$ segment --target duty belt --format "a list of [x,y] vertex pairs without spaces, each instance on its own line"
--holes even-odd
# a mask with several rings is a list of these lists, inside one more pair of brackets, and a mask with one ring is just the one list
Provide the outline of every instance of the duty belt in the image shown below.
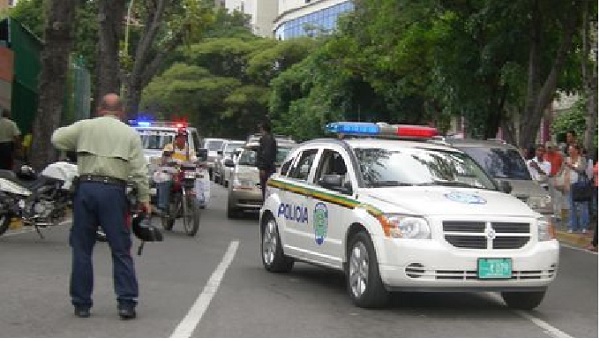
[[116,178],[108,176],[96,175],[87,174],[83,175],[79,175],[79,181],[82,182],[92,182],[108,184],[121,186],[122,187],[126,187],[127,183],[127,182],[121,179]]

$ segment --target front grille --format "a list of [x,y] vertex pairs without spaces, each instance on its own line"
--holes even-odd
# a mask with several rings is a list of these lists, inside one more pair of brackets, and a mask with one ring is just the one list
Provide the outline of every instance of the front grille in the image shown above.
[[530,224],[518,222],[495,222],[473,221],[443,221],[443,232],[445,240],[454,247],[465,249],[518,249],[524,247],[530,240]]
[[[407,276],[413,279],[432,280],[443,280],[466,281],[472,281],[479,280],[476,269],[468,270],[442,269],[435,269],[429,268],[419,263],[412,263],[406,267],[405,272]],[[549,269],[525,270],[516,270],[512,271],[512,277],[506,280],[516,281],[541,280],[554,278],[557,268],[557,264],[552,264]],[[504,281],[507,279],[498,279],[498,281]],[[491,280],[485,279],[486,283]]]

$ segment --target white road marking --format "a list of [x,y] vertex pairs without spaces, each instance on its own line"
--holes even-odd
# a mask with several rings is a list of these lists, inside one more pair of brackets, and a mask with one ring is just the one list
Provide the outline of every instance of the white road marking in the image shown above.
[[217,267],[209,279],[203,290],[183,320],[179,324],[170,337],[173,338],[189,338],[201,320],[203,315],[209,306],[212,299],[216,293],[227,269],[230,265],[234,257],[239,245],[239,241],[232,241],[220,264]]
[[[546,333],[550,336],[556,338],[571,338],[573,337],[544,321],[522,310],[511,310],[516,314],[528,320],[542,329]],[[499,294],[493,293],[489,295],[496,301],[503,305],[504,303]]]

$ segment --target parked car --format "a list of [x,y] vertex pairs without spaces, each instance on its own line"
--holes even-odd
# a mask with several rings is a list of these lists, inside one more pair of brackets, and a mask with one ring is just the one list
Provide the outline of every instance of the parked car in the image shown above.
[[484,170],[496,180],[506,180],[511,186],[511,194],[528,204],[531,208],[544,215],[549,216],[553,215],[552,206],[552,200],[547,190],[540,185],[537,181],[533,180],[525,161],[516,147],[499,140],[451,139],[453,138],[445,139],[445,143],[464,152],[470,156],[481,165]]
[[233,161],[236,157],[235,153],[237,149],[243,146],[246,142],[242,140],[229,140],[224,143],[222,149],[218,153],[217,159],[215,161],[213,176],[214,182],[222,185],[227,187],[231,169],[224,166],[224,162],[229,159]]
[[227,139],[219,138],[205,138],[204,141],[203,147],[208,150],[208,158],[207,163],[209,175],[211,180],[213,179],[213,174],[214,170],[215,162],[218,156],[218,151],[222,149],[223,146]]
[[[263,202],[262,194],[260,185],[259,172],[256,166],[256,160],[257,150],[259,145],[257,141],[253,140],[246,144],[235,163],[231,160],[225,161],[225,166],[231,169],[231,180],[228,188],[227,217],[234,218],[241,214],[245,210],[259,210]],[[275,163],[278,171],[283,160],[287,157],[288,153],[294,149],[297,145],[292,139],[277,139],[277,155]]]

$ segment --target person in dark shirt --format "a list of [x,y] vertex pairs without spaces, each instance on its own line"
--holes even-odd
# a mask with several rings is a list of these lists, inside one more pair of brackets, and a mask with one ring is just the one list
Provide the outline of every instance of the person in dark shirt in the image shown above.
[[263,199],[265,199],[265,195],[266,183],[268,179],[276,170],[275,164],[277,151],[277,144],[275,139],[271,132],[271,125],[267,122],[263,122],[258,126],[262,135],[259,141],[259,147],[257,153],[256,165],[259,170],[261,188]]

